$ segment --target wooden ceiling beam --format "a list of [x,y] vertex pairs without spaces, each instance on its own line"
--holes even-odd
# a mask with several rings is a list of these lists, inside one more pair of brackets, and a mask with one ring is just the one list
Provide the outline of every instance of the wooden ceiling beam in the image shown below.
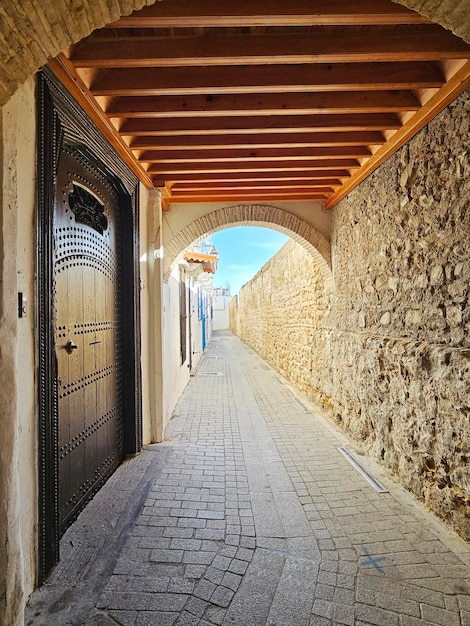
[[285,193],[268,192],[264,193],[261,191],[256,192],[250,191],[238,194],[224,194],[218,195],[204,194],[188,196],[181,196],[173,197],[167,202],[168,207],[174,204],[194,204],[211,202],[216,203],[248,202],[252,203],[261,202],[292,201],[312,200],[323,202],[327,201],[327,196],[323,194],[317,194],[313,191],[303,193],[292,191]]
[[314,4],[309,0],[269,0],[246,3],[227,3],[221,4],[219,0],[206,0],[199,2],[192,0],[178,0],[178,2],[162,1],[126,16],[108,26],[110,28],[212,27],[269,26],[301,26],[335,24],[349,25],[354,24],[410,24],[427,22],[426,18],[402,6],[382,0],[316,0]]
[[245,94],[203,97],[191,95],[185,98],[176,96],[156,97],[124,97],[113,100],[106,108],[106,114],[111,118],[133,118],[198,117],[277,115],[295,115],[347,113],[362,113],[415,111],[420,108],[420,101],[409,91],[388,91],[366,92],[342,92],[285,94],[266,94],[258,96],[254,94]]
[[469,46],[451,33],[390,0],[260,0],[223,6],[219,0],[159,0],[155,5],[120,21],[116,26],[96,31],[51,63],[59,77],[146,185],[161,187],[166,209],[172,203],[318,199],[330,209],[470,83]]
[[[205,36],[159,38],[155,37],[139,37],[102,39],[100,35],[93,34],[70,48],[70,59],[76,67],[159,67],[248,65],[326,63],[350,63],[395,61],[426,61],[440,59],[464,58],[469,54],[470,46],[441,26],[431,25],[381,27],[373,31],[348,31],[346,27],[329,27],[326,31],[304,34],[298,33],[234,35],[230,34]],[[247,47],[247,36],[251,43]]]
[[411,119],[407,121],[397,133],[373,155],[369,161],[340,189],[330,199],[326,208],[331,209],[352,190],[357,186],[395,152],[399,148],[411,139],[414,135],[470,85],[470,61],[467,61],[452,77],[441,90],[434,95]]
[[276,147],[261,149],[231,149],[219,150],[216,154],[211,150],[189,150],[185,151],[159,150],[147,151],[140,155],[139,161],[143,163],[177,164],[184,163],[211,163],[216,164],[230,161],[231,163],[244,162],[250,159],[258,159],[262,161],[281,161],[286,162],[290,161],[310,159],[314,160],[319,159],[367,158],[371,157],[371,151],[364,146],[360,146],[332,147],[328,146],[320,148],[286,148],[280,149]]
[[[332,190],[324,191],[315,189],[295,187],[293,188],[267,189],[260,188],[255,191],[259,195],[269,195],[288,196],[294,194],[310,195],[314,194],[318,197],[320,196],[325,198],[332,194]],[[171,196],[174,199],[186,197],[194,197],[198,195],[213,196],[234,196],[245,195],[251,190],[240,188],[239,189],[227,190],[204,190],[200,192],[187,193],[185,192],[175,192],[173,189]]]
[[304,160],[291,163],[287,162],[251,161],[246,160],[238,165],[229,161],[215,164],[212,167],[209,163],[205,168],[202,164],[198,166],[189,163],[169,164],[152,164],[147,171],[148,175],[157,174],[166,175],[166,180],[174,180],[174,174],[193,172],[195,175],[203,173],[216,174],[224,173],[267,172],[274,172],[278,173],[297,171],[301,170],[306,171],[323,170],[331,170],[335,168],[354,169],[359,169],[360,165],[358,161],[354,159],[344,159],[317,161],[306,159]]
[[358,113],[356,114],[320,114],[271,116],[241,117],[240,116],[212,118],[209,127],[205,118],[167,118],[155,119],[148,117],[140,119],[126,119],[120,127],[119,131],[122,136],[147,136],[158,137],[163,135],[172,137],[191,135],[197,136],[237,134],[250,136],[259,133],[300,133],[357,131],[396,130],[401,127],[401,121],[395,113]]
[[90,118],[111,145],[117,152],[142,183],[148,188],[152,188],[152,183],[144,170],[107,116],[103,112],[90,92],[75,73],[73,68],[70,63],[62,54],[57,57],[50,60],[48,65],[55,75],[62,83],[79,104],[87,113]]
[[355,132],[331,132],[289,133],[261,133],[254,135],[218,135],[196,136],[192,135],[175,137],[170,135],[157,137],[152,136],[148,137],[140,136],[132,139],[129,146],[132,150],[157,150],[166,148],[176,151],[185,151],[192,148],[203,150],[221,150],[228,147],[241,149],[246,148],[267,148],[271,147],[284,148],[300,148],[338,145],[345,146],[358,146],[381,145],[385,140],[382,133],[375,131],[359,131]]
[[241,182],[266,181],[291,181],[308,179],[314,181],[320,181],[324,184],[331,184],[324,182],[333,179],[342,181],[347,180],[351,177],[351,173],[345,169],[336,169],[332,168],[327,170],[305,170],[301,169],[288,172],[282,171],[259,172],[255,170],[250,172],[223,172],[216,175],[212,172],[198,172],[197,174],[192,172],[167,174],[156,172],[152,174],[153,185],[160,188],[168,184],[173,185],[181,183],[192,183],[211,182],[216,183],[232,182],[236,181]]
[[[277,180],[259,181],[244,181],[220,182],[220,181],[196,183],[183,183],[179,182],[172,185],[171,189],[173,193],[185,192],[185,193],[209,190],[221,191],[234,190],[242,188],[246,190],[249,189],[272,189],[303,188],[314,189],[319,193],[332,193],[336,188],[341,186],[341,181],[337,179],[328,179],[321,181],[297,178],[297,179],[282,181]],[[332,184],[327,185],[328,181]]]
[[[446,82],[441,69],[437,64],[426,62],[389,62],[391,63],[307,64],[297,65],[231,66],[221,72],[219,67],[199,67],[196,72],[193,68],[184,67],[164,68],[122,68],[93,71],[88,81],[88,86],[95,96],[160,96],[194,94],[282,93],[289,92],[384,90],[440,88]],[[82,70],[85,83],[87,73]]]

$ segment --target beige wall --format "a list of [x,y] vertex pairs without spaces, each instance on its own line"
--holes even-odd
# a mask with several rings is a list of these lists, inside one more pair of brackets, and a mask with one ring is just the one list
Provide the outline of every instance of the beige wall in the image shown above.
[[247,344],[262,353],[263,357],[300,389],[308,393],[311,385],[312,355],[311,347],[314,335],[325,314],[328,299],[320,270],[313,257],[306,252],[300,245],[291,240],[280,251],[274,258],[266,264],[250,282],[241,289],[238,298],[239,313],[237,324],[240,335]]
[[[0,112],[0,174],[2,178],[2,191],[0,197],[1,222],[0,267],[1,277],[0,324],[0,419],[2,444],[0,448],[0,571],[9,573],[8,580],[0,575],[0,623],[11,626],[22,623],[22,617],[18,614],[27,595],[34,586],[36,561],[37,495],[36,419],[35,306],[34,278],[36,249],[35,210],[35,114],[34,80],[30,78]],[[26,318],[18,319],[17,292],[22,292],[29,303]]]
[[154,327],[150,314],[150,301],[154,296],[151,280],[149,264],[152,256],[151,242],[152,218],[151,214],[152,206],[152,199],[149,191],[141,184],[140,189],[140,282],[141,326],[141,361],[142,383],[142,440],[144,445],[152,442],[155,416],[154,417],[151,396],[151,388],[154,383],[152,372],[152,350],[154,338]]
[[238,311],[233,303],[233,327],[246,342],[313,399],[321,403],[327,412],[394,474],[407,487],[466,538],[470,540],[470,431],[468,427],[470,398],[470,309],[468,303],[470,276],[470,164],[468,158],[470,95],[469,89],[341,202],[333,212],[332,243],[334,291],[328,311],[317,269],[303,250],[291,242],[240,292]]
[[330,248],[331,214],[325,210],[320,202],[309,201],[305,202],[279,202],[274,205],[258,203],[246,203],[227,206],[212,203],[189,205],[172,205],[170,210],[163,215],[163,231],[165,242],[165,251],[164,274],[166,280],[174,266],[181,261],[181,253],[194,242],[212,233],[230,226],[268,226],[293,238],[317,257],[325,275],[331,275],[331,253]]
[[163,430],[170,419],[177,400],[188,383],[190,374],[187,360],[181,365],[180,360],[180,328],[179,305],[179,269],[177,266],[173,271],[168,282],[163,284],[163,352],[164,374],[163,417]]

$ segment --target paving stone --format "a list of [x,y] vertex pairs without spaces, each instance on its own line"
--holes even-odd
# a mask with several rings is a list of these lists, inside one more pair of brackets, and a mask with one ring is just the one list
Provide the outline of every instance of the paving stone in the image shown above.
[[320,584],[316,585],[314,593],[315,598],[332,601],[335,593],[336,588],[333,586],[318,583]]
[[208,519],[204,520],[206,522],[206,526],[208,529],[219,530],[223,530],[226,528],[225,521],[224,519]]
[[203,540],[224,541],[224,538],[227,543],[227,538],[225,538],[225,533],[223,530],[211,529],[205,528],[207,529],[199,529],[195,531],[195,538]]
[[[226,619],[228,624],[233,624],[237,626],[244,626],[250,624],[262,624],[266,623],[284,566],[285,558],[281,555],[264,551],[257,551],[246,572],[238,591],[228,609]],[[265,576],[268,571],[270,576]]]
[[177,563],[183,561],[183,550],[157,549],[151,551],[150,560],[162,563]]
[[323,617],[317,615],[313,615],[310,619],[309,625],[312,626],[331,626],[331,620],[327,618],[323,618]]
[[313,603],[312,614],[316,615],[330,619],[333,613],[333,603],[327,600],[315,599]]
[[139,548],[170,548],[170,539],[161,537],[142,537],[139,542]]
[[137,616],[137,612],[123,611],[109,611],[109,615],[111,623],[117,623],[122,626],[133,626],[136,624]]
[[230,557],[226,557],[219,555],[217,555],[214,559],[212,563],[212,566],[216,568],[224,571],[228,569],[230,565],[231,561]]
[[212,603],[225,608],[229,605],[235,593],[230,589],[226,587],[222,586],[217,586],[212,595],[210,601]]
[[221,582],[223,586],[227,587],[235,592],[238,588],[240,584],[242,578],[241,576],[231,572],[226,572],[223,577]]
[[422,603],[421,606],[421,613],[424,620],[443,626],[460,626],[461,622],[458,612],[453,612],[435,607],[428,604]]
[[175,626],[199,626],[200,621],[199,617],[188,612],[184,610],[179,616],[176,622],[175,621]]
[[226,609],[216,606],[209,606],[206,612],[205,616],[210,624],[214,624],[217,626],[221,626],[224,620],[226,613]]
[[223,520],[225,516],[223,511],[201,510],[200,509],[197,513],[197,517],[200,518],[211,520]]
[[158,623],[158,626],[173,626],[178,618],[179,613],[162,612],[149,612],[143,611],[138,613],[136,617],[135,626],[154,626]]
[[121,592],[113,593],[108,599],[105,607],[109,610],[123,610],[127,611],[132,610],[144,610],[149,607],[153,597],[153,594],[140,592]]
[[194,596],[189,598],[185,605],[185,611],[186,611],[200,618],[204,615],[205,612],[208,605],[208,602],[200,598]]
[[360,604],[356,604],[355,610],[356,618],[370,624],[373,624],[377,626],[394,626],[399,624],[399,614],[376,607],[368,606]]
[[184,575],[184,565],[180,564],[164,563],[156,562],[151,564],[152,566],[149,572],[142,571],[140,576],[144,576],[148,578],[161,577],[178,577]]
[[[90,616],[87,626],[115,626],[116,622],[114,619],[107,614],[100,614],[102,613]],[[132,620],[134,621],[129,623],[135,624],[136,615],[129,612],[128,621]],[[126,618],[123,619],[126,620]]]
[[239,543],[240,547],[252,549],[256,548],[256,539],[253,537],[248,537],[244,536],[246,537],[241,537]]
[[215,590],[216,584],[207,579],[202,579],[197,585],[194,591],[194,595],[197,597],[208,601]]
[[272,623],[278,626],[292,626],[292,616],[295,615],[295,624],[300,626],[304,624],[308,625],[315,593],[315,587],[318,565],[295,556],[287,556],[277,590],[273,599],[267,623]]
[[238,560],[242,560],[249,561],[252,559],[254,552],[252,549],[242,548],[242,547],[238,549],[236,553],[236,557]]
[[333,622],[336,624],[340,624],[348,626],[354,626],[355,622],[355,612],[354,607],[334,604],[333,609]]
[[234,546],[229,546],[225,545],[219,550],[219,555],[222,557],[232,558],[236,556],[238,549]]
[[229,566],[228,571],[238,574],[242,575],[245,573],[248,566],[248,562],[239,560],[237,559],[232,559]]
[[212,563],[214,559],[214,555],[212,552],[194,551],[184,551],[183,562],[189,564],[193,564],[208,565]]
[[151,595],[151,597],[147,609],[153,611],[167,611],[176,612],[181,611],[188,598],[188,594],[164,593],[156,593]]
[[200,550],[202,541],[195,539],[173,538],[171,541],[170,548],[173,550],[192,550],[196,551]]
[[202,540],[201,545],[201,550],[215,553],[219,551],[221,548],[222,542],[213,541],[209,540]]
[[181,518],[176,521],[179,528],[190,528],[201,529],[206,527],[206,520],[202,519],[191,518],[187,519]]
[[171,527],[163,529],[163,536],[166,538],[178,538],[187,539],[192,538],[195,532],[192,528],[175,528]]
[[174,577],[169,580],[167,588],[168,593],[185,594],[192,594],[194,590],[195,584],[194,580],[186,577]]
[[159,576],[154,578],[139,576],[141,577],[136,577],[131,587],[134,590],[142,592],[147,592],[152,593],[169,591],[170,577],[163,577]]
[[207,569],[205,565],[195,564],[187,564],[185,567],[185,574],[187,578],[197,580],[202,578],[205,574]]

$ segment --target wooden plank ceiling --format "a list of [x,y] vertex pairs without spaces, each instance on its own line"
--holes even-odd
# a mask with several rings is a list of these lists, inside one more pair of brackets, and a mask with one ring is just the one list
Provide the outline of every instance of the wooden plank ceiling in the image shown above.
[[163,0],[93,33],[50,64],[146,185],[162,188],[167,209],[172,203],[319,200],[329,209],[470,84],[470,47],[451,33],[391,0],[255,0],[248,2],[224,2],[220,0]]

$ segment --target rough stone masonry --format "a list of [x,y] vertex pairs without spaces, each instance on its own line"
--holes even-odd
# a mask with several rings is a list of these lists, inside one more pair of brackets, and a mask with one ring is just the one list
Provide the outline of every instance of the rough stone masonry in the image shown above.
[[326,296],[316,262],[297,244],[290,241],[241,291],[238,303],[232,305],[232,329],[267,361],[313,399],[322,404],[327,413],[390,470],[414,494],[468,540],[470,536],[470,338],[470,310],[468,305],[470,274],[470,169],[469,150],[470,90],[466,91],[347,197],[334,209],[331,246],[335,289],[331,297]]

